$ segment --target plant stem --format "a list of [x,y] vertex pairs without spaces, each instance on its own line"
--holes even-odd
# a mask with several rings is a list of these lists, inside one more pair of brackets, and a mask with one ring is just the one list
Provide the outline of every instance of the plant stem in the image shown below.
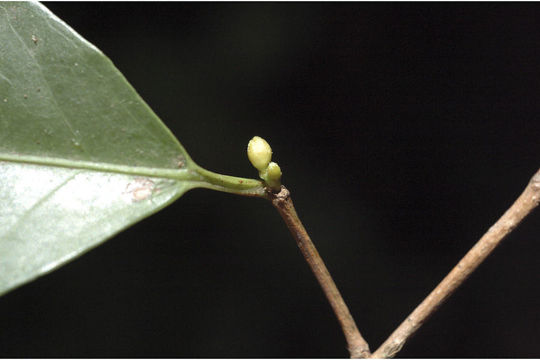
[[524,191],[509,209],[503,215],[483,236],[440,283],[389,337],[370,357],[374,358],[391,358],[399,352],[405,343],[443,303],[469,276],[486,258],[496,247],[540,202],[540,169],[531,179]]
[[280,192],[276,194],[269,193],[271,202],[281,215],[296,241],[298,246],[318,281],[332,307],[344,333],[351,358],[366,358],[370,356],[370,351],[367,343],[361,335],[343,299],[323,261],[302,224],[296,212],[288,190],[282,186]]
[[225,192],[234,193],[240,195],[256,197],[266,198],[267,194],[265,190],[265,185],[261,180],[249,179],[219,174],[205,169],[193,163],[192,168],[194,169],[193,173],[197,174],[201,183],[200,183],[199,187],[204,187],[215,190]]

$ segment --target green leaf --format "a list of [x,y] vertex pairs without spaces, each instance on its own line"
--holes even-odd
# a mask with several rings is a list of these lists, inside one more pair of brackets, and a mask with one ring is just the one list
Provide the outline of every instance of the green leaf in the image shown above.
[[0,295],[55,268],[97,245],[121,230],[161,209],[194,187],[203,187],[249,195],[260,196],[264,193],[260,182],[215,174],[200,168],[191,159],[180,143],[138,95],[108,58],[40,4],[36,2],[7,2],[0,5]]

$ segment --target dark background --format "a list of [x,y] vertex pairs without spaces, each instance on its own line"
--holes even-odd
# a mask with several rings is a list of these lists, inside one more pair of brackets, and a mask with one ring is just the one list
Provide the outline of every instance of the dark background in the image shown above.
[[[374,350],[443,277],[516,198],[540,164],[540,4],[318,3],[45,3],[56,14],[107,54],[202,167],[230,175],[257,177],[244,152],[249,138],[259,134],[271,143],[299,213],[339,287],[361,331]],[[160,213],[145,220],[59,270],[0,298],[0,355],[12,357],[347,357],[343,335],[322,293],[281,219],[268,202],[196,189]],[[528,218],[403,348],[400,357],[540,357],[540,213]]]

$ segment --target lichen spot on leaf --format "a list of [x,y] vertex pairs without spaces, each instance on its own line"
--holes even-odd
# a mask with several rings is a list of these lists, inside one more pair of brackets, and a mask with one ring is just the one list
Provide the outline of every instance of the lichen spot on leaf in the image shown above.
[[133,202],[139,202],[150,198],[155,188],[155,183],[149,179],[140,177],[135,179],[131,182],[127,184],[125,189],[124,194],[128,195],[129,199]]

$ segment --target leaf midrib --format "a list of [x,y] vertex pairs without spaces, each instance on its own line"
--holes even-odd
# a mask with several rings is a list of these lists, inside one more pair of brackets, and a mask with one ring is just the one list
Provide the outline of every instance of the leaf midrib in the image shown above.
[[157,177],[175,180],[200,180],[199,176],[186,168],[178,169],[156,168],[133,166],[105,163],[48,157],[27,155],[12,154],[0,153],[0,162],[6,162],[27,164],[40,166],[59,167],[73,169],[85,170],[112,173],[141,176]]

